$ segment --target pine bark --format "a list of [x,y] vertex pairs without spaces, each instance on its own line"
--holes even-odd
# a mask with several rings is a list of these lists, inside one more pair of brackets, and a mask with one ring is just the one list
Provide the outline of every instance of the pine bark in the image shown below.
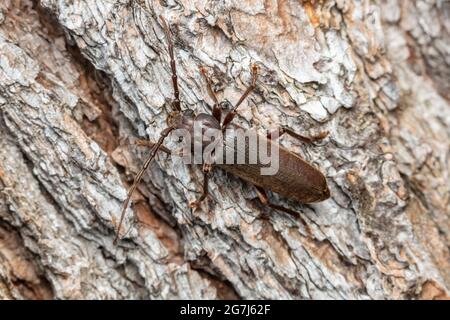
[[[4,0],[0,2],[0,299],[191,299],[441,299],[449,297],[450,279],[450,99],[450,3],[437,0],[236,1],[190,0],[151,1],[83,0]],[[326,175],[331,191],[331,199],[317,204],[302,204],[270,194],[274,202],[299,212],[312,232],[308,233],[300,220],[261,205],[252,186],[218,169],[210,180],[211,196],[195,211],[188,204],[200,195],[203,177],[200,167],[184,165],[181,159],[160,153],[153,162],[134,196],[118,246],[112,242],[127,189],[150,151],[133,143],[138,139],[156,141],[166,124],[172,92],[170,67],[160,14],[170,23],[174,39],[182,105],[198,112],[211,112],[211,102],[198,68],[206,66],[219,99],[234,104],[250,82],[250,65],[255,62],[259,68],[257,88],[239,109],[236,121],[242,126],[264,132],[282,125],[309,136],[328,130],[331,134],[321,143],[305,145],[287,137],[280,139],[283,145],[314,164]],[[167,147],[177,148],[177,142],[168,138]]]

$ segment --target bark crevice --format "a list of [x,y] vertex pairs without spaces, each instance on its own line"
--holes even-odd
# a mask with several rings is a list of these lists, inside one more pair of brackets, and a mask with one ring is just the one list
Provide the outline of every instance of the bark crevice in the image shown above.
[[[202,6],[183,0],[176,5],[145,1],[124,4],[118,1],[6,0],[0,4],[0,65],[1,161],[2,200],[11,210],[0,208],[0,219],[12,226],[40,267],[56,298],[281,298],[391,299],[447,297],[450,280],[449,144],[450,136],[448,87],[449,61],[445,59],[449,46],[448,5],[438,1],[365,0],[361,1],[258,1],[249,5],[245,3],[207,1]],[[272,195],[274,201],[300,213],[313,232],[307,235],[300,221],[258,204],[252,187],[218,169],[211,180],[211,198],[194,211],[187,206],[201,188],[201,170],[185,165],[178,158],[158,154],[133,198],[134,206],[127,213],[124,230],[129,230],[117,248],[111,243],[127,188],[149,151],[131,144],[138,138],[156,141],[166,124],[167,102],[173,97],[166,43],[158,18],[161,14],[172,26],[182,103],[200,113],[212,109],[198,66],[207,66],[219,98],[235,103],[250,80],[249,66],[256,61],[260,71],[257,88],[243,104],[236,122],[245,127],[255,127],[260,133],[284,125],[304,135],[330,130],[329,138],[317,145],[304,145],[285,137],[281,144],[318,166],[326,176],[333,196],[325,202],[307,205]],[[8,278],[0,278],[0,295],[11,297]],[[179,146],[169,138],[166,145],[174,149]]]

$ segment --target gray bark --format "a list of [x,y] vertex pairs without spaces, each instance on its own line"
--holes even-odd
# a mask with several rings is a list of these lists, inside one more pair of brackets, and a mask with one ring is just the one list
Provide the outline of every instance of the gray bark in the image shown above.
[[[5,0],[0,5],[0,298],[95,298],[208,299],[231,298],[258,299],[423,299],[448,298],[450,285],[450,212],[449,208],[450,136],[449,80],[450,76],[449,1],[356,0],[352,1],[194,1],[40,0]],[[161,14],[172,25],[183,106],[199,112],[211,112],[211,102],[197,68],[207,66],[219,98],[234,104],[250,82],[249,66],[255,62],[259,68],[257,88],[238,110],[237,124],[263,132],[283,125],[308,136],[328,129],[330,136],[321,143],[307,146],[285,136],[280,143],[316,165],[326,175],[332,195],[328,201],[307,205],[271,194],[273,201],[299,212],[312,231],[309,235],[300,220],[261,205],[252,186],[220,170],[215,170],[210,185],[211,196],[195,211],[187,204],[199,196],[203,178],[200,168],[184,165],[180,158],[159,154],[133,197],[134,206],[128,210],[121,241],[115,247],[113,240],[126,190],[148,154],[148,149],[132,145],[135,139],[157,140],[165,124],[172,92],[166,41],[158,18]],[[177,143],[169,138],[166,145],[176,149]]]

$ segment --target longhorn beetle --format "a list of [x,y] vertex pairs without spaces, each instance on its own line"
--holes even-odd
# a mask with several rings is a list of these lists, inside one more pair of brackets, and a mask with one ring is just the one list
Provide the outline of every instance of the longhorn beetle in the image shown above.
[[[279,156],[279,168],[277,173],[273,175],[261,175],[259,171],[262,166],[262,163],[250,164],[218,164],[216,165],[256,186],[256,192],[261,202],[270,207],[299,217],[298,213],[292,210],[270,202],[264,190],[269,190],[285,197],[294,199],[302,203],[311,203],[326,200],[330,195],[326,180],[322,173],[297,155],[280,146],[272,141],[275,131],[264,137],[259,134],[257,138],[266,142],[268,146],[277,148]],[[235,105],[225,116],[222,122],[222,109],[217,98],[204,68],[199,69],[206,83],[208,93],[214,102],[212,109],[212,115],[204,113],[195,115],[193,111],[188,109],[182,111],[180,98],[171,32],[164,18],[160,16],[161,21],[168,44],[168,50],[172,75],[172,82],[174,97],[172,104],[173,110],[167,118],[168,127],[162,131],[159,140],[155,143],[144,141],[139,143],[151,146],[150,155],[139,172],[136,176],[132,185],[128,191],[127,197],[123,205],[119,223],[114,242],[118,240],[125,213],[132,195],[143,175],[159,149],[170,154],[170,150],[163,145],[164,140],[174,129],[186,129],[191,136],[191,141],[195,141],[194,132],[194,125],[199,124],[203,127],[219,130],[223,132],[228,128],[237,113],[237,109],[248,95],[255,89],[257,77],[257,67],[253,64],[251,72],[251,83]],[[189,205],[196,208],[208,195],[208,185],[209,175],[212,169],[216,164],[212,161],[203,161],[203,171],[204,176],[202,195]],[[283,127],[276,132],[278,137],[285,133],[305,143],[311,143],[325,138],[329,132],[324,132],[312,137],[303,136],[294,132],[288,128]],[[235,156],[247,152],[236,146],[233,151]]]

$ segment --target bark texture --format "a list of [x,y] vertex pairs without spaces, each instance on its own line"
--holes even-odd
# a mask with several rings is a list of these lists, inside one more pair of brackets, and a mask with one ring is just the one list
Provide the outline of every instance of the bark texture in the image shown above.
[[[450,95],[450,5],[449,1],[354,0],[318,1],[286,0],[244,1],[184,0],[152,1],[92,0],[3,0],[0,4],[0,298],[130,298],[361,299],[448,299],[450,284]],[[257,63],[260,75],[255,92],[240,106],[237,124],[264,132],[282,125],[309,136],[328,129],[330,137],[315,145],[305,145],[284,137],[281,144],[317,165],[326,176],[333,196],[326,201],[308,206],[271,194],[273,201],[300,213],[312,231],[310,235],[298,219],[265,207],[258,201],[253,187],[221,170],[215,170],[210,185],[211,196],[195,211],[187,204],[199,196],[203,178],[200,168],[184,165],[180,158],[160,154],[150,167],[133,198],[135,205],[129,210],[119,245],[112,244],[126,190],[150,150],[132,144],[137,139],[157,140],[165,122],[172,93],[170,68],[160,14],[172,25],[183,106],[199,112],[211,111],[211,103],[198,68],[207,67],[219,99],[235,103],[250,81],[250,64]],[[166,145],[175,149],[178,142],[168,139]]]

